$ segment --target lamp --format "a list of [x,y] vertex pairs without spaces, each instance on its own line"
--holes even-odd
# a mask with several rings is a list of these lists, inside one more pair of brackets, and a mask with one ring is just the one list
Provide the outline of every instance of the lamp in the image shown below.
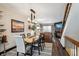
[[6,50],[5,48],[5,44],[7,41],[7,35],[6,37],[5,32],[3,32],[2,41],[2,42],[4,46],[4,56],[6,55],[5,52],[6,53],[5,49]]

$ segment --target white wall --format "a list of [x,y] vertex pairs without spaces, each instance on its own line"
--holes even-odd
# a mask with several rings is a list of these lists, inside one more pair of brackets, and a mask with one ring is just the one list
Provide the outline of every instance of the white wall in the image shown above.
[[43,26],[43,32],[52,32],[52,29],[51,28],[53,27],[49,26]]
[[[14,10],[18,10],[18,12],[19,12],[26,17],[28,17],[25,15],[29,14],[27,15],[30,16],[30,9],[34,9],[36,13],[35,15],[38,22],[39,21],[41,23],[53,23],[57,21],[61,21],[63,18],[65,10],[66,4],[67,3],[4,3],[3,5],[7,7],[12,8]],[[25,6],[25,7],[24,8],[24,6]]]
[[[3,17],[0,21],[0,25],[1,23],[4,24],[4,28],[7,29],[6,32],[8,42],[6,44],[6,49],[11,47],[15,46],[15,41],[14,36],[17,35],[22,34],[20,33],[11,33],[11,19],[19,20],[24,22],[25,27],[25,31],[21,33],[27,33],[27,18],[24,18],[21,14],[17,13],[18,10],[16,10],[16,12],[10,9],[2,6],[0,6],[0,11],[3,11]],[[4,50],[3,49],[3,45],[1,43],[0,45],[0,51]]]
[[66,35],[76,38],[74,39],[79,41],[79,4],[72,4],[72,6],[69,14],[65,28],[63,35],[61,39],[61,41],[62,45],[73,49],[73,44],[72,44],[66,40],[64,39],[64,35]]
[[[24,4],[17,4],[19,5],[15,4],[0,4],[0,11],[3,11],[3,18],[4,19],[0,20],[0,23],[2,23],[6,26],[3,27],[8,30],[6,32],[7,34],[8,42],[6,47],[8,48],[14,46],[15,45],[14,36],[17,34],[15,33],[11,33],[11,19],[13,19],[20,20],[25,22],[25,34],[28,30],[27,29],[28,24],[27,26],[27,17],[26,19],[27,15],[28,11],[29,13],[29,9],[27,8],[32,7],[35,9],[36,13],[36,17],[37,19],[41,19],[45,18],[45,20],[40,22],[45,22],[43,21],[51,23],[51,22],[55,23],[54,22],[62,20],[62,19],[64,15],[63,16],[65,7],[66,4],[60,4],[62,3],[58,4],[34,4],[33,6],[33,4],[29,6],[30,5]],[[4,49],[2,47],[4,46],[0,45],[0,50]],[[19,32],[18,34],[20,34]],[[24,7],[25,6],[27,7]],[[20,12],[22,13],[19,13]]]

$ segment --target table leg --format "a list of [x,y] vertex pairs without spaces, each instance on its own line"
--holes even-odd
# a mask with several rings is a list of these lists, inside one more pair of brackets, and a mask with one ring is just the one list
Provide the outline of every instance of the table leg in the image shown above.
[[33,44],[31,44],[31,57],[33,54]]

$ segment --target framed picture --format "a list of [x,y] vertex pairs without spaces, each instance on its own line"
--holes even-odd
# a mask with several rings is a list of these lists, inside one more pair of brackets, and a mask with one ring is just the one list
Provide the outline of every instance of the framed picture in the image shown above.
[[12,19],[11,20],[11,32],[15,33],[16,32],[24,32],[24,22]]

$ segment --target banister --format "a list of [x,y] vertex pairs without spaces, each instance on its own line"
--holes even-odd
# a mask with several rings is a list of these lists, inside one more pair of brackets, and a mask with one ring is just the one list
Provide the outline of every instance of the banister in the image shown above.
[[74,38],[70,36],[66,36],[68,35],[64,36],[65,39],[69,41],[73,44],[77,46],[78,48],[79,46],[79,41],[78,41]]

